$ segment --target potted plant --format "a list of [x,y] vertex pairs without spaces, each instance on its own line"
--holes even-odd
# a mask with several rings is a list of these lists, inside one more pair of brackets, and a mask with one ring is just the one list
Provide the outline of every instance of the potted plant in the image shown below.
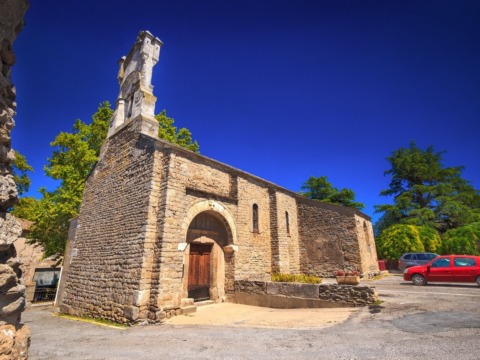
[[338,284],[343,285],[359,285],[360,283],[360,272],[356,270],[338,270],[336,274],[336,279]]

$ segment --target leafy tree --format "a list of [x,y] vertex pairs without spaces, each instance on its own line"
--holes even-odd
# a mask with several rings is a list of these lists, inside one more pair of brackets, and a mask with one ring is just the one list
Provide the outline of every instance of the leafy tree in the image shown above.
[[464,167],[445,167],[442,162],[442,152],[436,152],[431,145],[425,150],[419,149],[412,140],[408,148],[401,148],[393,152],[387,159],[392,167],[384,173],[393,176],[388,189],[381,192],[381,196],[394,196],[394,204],[376,205],[376,212],[384,213],[375,227],[377,235],[393,224],[410,224],[420,226],[427,226],[437,229],[441,234],[450,229],[465,225],[472,222],[480,221],[480,192],[472,187],[469,182],[460,177]]
[[477,222],[454,229],[450,229],[442,236],[443,244],[443,252],[447,254],[467,254],[480,255],[480,222]]
[[197,142],[192,140],[191,132],[185,128],[180,128],[177,132],[177,127],[174,126],[174,119],[168,117],[165,109],[163,111],[155,116],[155,117],[159,123],[159,137],[170,142],[181,146],[185,148],[198,153],[199,151],[199,146]]
[[72,203],[75,208],[79,207],[83,193],[86,178],[90,172],[97,160],[100,152],[101,145],[106,136],[112,111],[108,102],[104,102],[99,107],[97,111],[92,117],[92,124],[87,124],[78,119],[74,124],[72,133],[64,132],[60,133],[50,145],[55,149],[51,158],[47,159],[48,163],[44,168],[46,175],[61,182],[59,187]]
[[426,251],[431,252],[439,252],[441,245],[441,241],[438,233],[434,229],[424,226],[407,225],[401,224],[397,224],[389,227],[382,232],[380,236],[376,238],[377,249],[380,256],[382,258],[390,260],[397,260],[403,253],[410,252],[422,252]]
[[33,167],[28,164],[25,156],[15,150],[15,159],[12,165],[13,174],[15,183],[16,183],[18,194],[21,195],[28,191],[31,184],[31,181],[28,175],[28,172],[33,172]]
[[336,188],[328,181],[326,176],[316,177],[312,176],[302,185],[300,194],[310,199],[354,208],[360,210],[366,206],[362,203],[355,201],[355,194],[352,190],[345,188],[340,190]]
[[24,218],[33,222],[28,235],[30,242],[41,245],[44,250],[45,256],[57,255],[58,256],[63,255],[65,245],[68,233],[69,221],[78,214],[78,209],[73,201],[70,201],[71,196],[67,196],[67,192],[59,186],[55,191],[50,192],[43,188],[39,190],[43,197],[39,199],[29,197],[21,198],[19,204],[15,207],[13,212],[15,216]]
[[417,227],[419,236],[424,246],[426,252],[438,253],[442,253],[442,240],[439,233],[435,229],[425,226]]
[[11,213],[16,217],[33,221],[36,211],[36,207],[39,200],[33,197],[23,197],[19,199],[17,204],[11,209]]
[[[42,244],[46,256],[63,254],[68,234],[69,220],[77,216],[81,205],[86,179],[98,159],[102,143],[106,138],[110,121],[113,112],[108,101],[100,104],[98,110],[92,117],[92,121],[89,125],[79,120],[75,121],[72,132],[61,132],[50,145],[54,147],[53,154],[44,169],[46,174],[50,177],[60,181],[60,185],[53,191],[48,191],[44,188],[40,189],[42,195],[41,199],[27,198],[22,198],[12,212],[18,216],[33,221],[29,236],[32,242]],[[159,136],[198,153],[199,147],[196,141],[192,141],[191,134],[187,129],[183,128],[179,130],[173,125],[174,120],[167,117],[166,112],[162,111],[156,117],[160,125]]]
[[77,215],[80,207],[86,179],[98,158],[101,145],[106,137],[111,116],[113,112],[108,101],[99,105],[97,112],[92,117],[92,121],[89,125],[79,120],[75,121],[72,132],[61,132],[50,145],[54,147],[53,154],[44,169],[47,176],[60,181],[60,185],[53,191],[49,191],[44,188],[40,189],[41,199],[25,198],[21,199],[18,205],[14,208],[13,213],[34,222],[29,233],[32,242],[42,245],[46,256],[55,255],[62,255],[68,234],[69,220]]

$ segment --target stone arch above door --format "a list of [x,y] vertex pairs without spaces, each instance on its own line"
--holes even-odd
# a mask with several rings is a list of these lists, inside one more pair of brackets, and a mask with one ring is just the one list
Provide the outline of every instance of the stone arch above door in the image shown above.
[[232,245],[237,243],[236,232],[237,234],[235,222],[233,217],[228,210],[220,203],[214,200],[201,200],[191,206],[186,215],[182,223],[181,228],[183,239],[187,240],[187,233],[190,225],[193,219],[199,214],[203,212],[208,212],[224,223],[227,231],[228,239],[228,244]]
[[198,301],[210,299],[216,302],[226,301],[228,297],[234,293],[235,253],[237,246],[233,245],[236,240],[235,235],[236,231],[235,224],[231,215],[223,205],[213,201],[200,201],[191,206],[181,228],[185,232],[184,265],[184,272],[182,290],[183,296]]

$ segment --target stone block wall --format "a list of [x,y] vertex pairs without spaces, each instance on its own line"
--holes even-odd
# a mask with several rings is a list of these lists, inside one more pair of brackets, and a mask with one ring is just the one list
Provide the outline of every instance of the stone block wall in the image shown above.
[[324,301],[351,306],[362,306],[375,304],[378,300],[378,296],[374,288],[366,286],[332,285],[319,285],[319,299]]
[[[309,200],[297,197],[300,246],[300,267],[302,273],[325,277],[333,277],[338,269],[361,269],[362,266],[359,241],[363,240],[358,235],[355,220],[358,212],[352,209]],[[364,220],[369,221],[362,215]]]
[[[238,207],[235,211],[237,230],[237,243],[239,250],[235,255],[236,264],[235,275],[235,279],[270,280],[273,253],[271,244],[272,224],[270,220],[271,214],[271,208],[268,188],[263,184],[253,178],[249,178],[245,174],[241,174],[238,178],[239,199],[238,203]],[[258,232],[254,231],[253,226],[253,205],[258,204]]]
[[[232,171],[222,164],[160,141],[165,147],[160,149],[169,165],[165,165],[163,190],[159,199],[159,208],[158,217],[160,244],[157,259],[156,269],[159,279],[154,285],[159,287],[154,292],[157,299],[151,298],[151,304],[159,308],[177,305],[187,296],[182,269],[188,255],[178,251],[178,244],[187,241],[187,231],[192,217],[189,212],[199,204],[212,201],[222,207],[222,213],[228,213],[232,220],[230,225],[226,223],[230,236],[226,243],[238,246],[240,250],[231,256],[226,256],[225,270],[232,273],[225,274],[225,291],[229,294],[233,294],[233,278],[245,278],[266,280],[270,278],[270,219],[268,189],[254,179],[250,179],[239,171]],[[257,204],[259,208],[259,232],[254,232],[252,226],[252,204]],[[221,217],[228,214],[217,213]],[[212,210],[201,207],[204,211]],[[211,209],[215,212],[220,209]],[[236,236],[234,241],[232,233]]]
[[235,282],[235,295],[236,302],[251,305],[279,308],[296,308],[313,307],[317,308],[328,307],[350,307],[371,305],[376,303],[378,296],[374,287],[364,286],[334,285],[268,282],[241,280]]
[[359,241],[359,249],[361,261],[361,271],[366,277],[370,277],[379,273],[378,261],[375,242],[374,239],[373,226],[371,222],[366,220],[366,219],[355,214],[356,231]]
[[[141,134],[142,122],[138,119],[122,126],[105,142],[97,165],[87,181],[73,247],[78,255],[72,257],[66,282],[62,311],[73,314],[106,318],[122,322],[131,322],[141,318],[157,321],[181,312],[182,304],[188,303],[188,243],[195,240],[188,232],[194,218],[202,213],[212,216],[225,226],[224,239],[208,238],[209,244],[213,244],[212,259],[216,262],[211,271],[213,278],[209,295],[216,294],[216,301],[235,298],[237,289],[235,283],[240,280],[268,282],[273,272],[310,274],[330,277],[340,268],[368,268],[374,256],[369,245],[374,239],[369,237],[369,219],[358,211],[309,200],[269,182],[216,161],[147,135]],[[253,205],[258,206],[258,231],[253,228]],[[362,263],[361,255],[369,253],[370,258]]]
[[[130,322],[147,319],[155,322],[182,312],[182,307],[190,308],[194,299],[214,298],[217,302],[236,296],[236,280],[267,282],[273,272],[296,274],[332,275],[340,267],[370,269],[373,265],[369,219],[359,212],[306,199],[297,194],[250,174],[158,139],[158,122],[153,118],[155,99],[151,84],[151,71],[157,61],[162,43],[150,33],[142,31],[126,58],[120,61],[119,81],[120,91],[106,141],[102,148],[98,162],[87,180],[81,209],[71,234],[73,243],[69,244],[63,285],[62,311],[71,314],[105,318],[120,322]],[[284,298],[320,303],[317,287],[271,284],[266,282],[265,295],[271,299]],[[8,157],[9,148],[4,146],[0,153]],[[258,218],[254,227],[254,208]]]
[[300,273],[300,260],[299,245],[297,204],[294,196],[280,191],[275,191],[276,212],[271,212],[270,216],[275,218],[277,222],[279,255],[278,270],[281,273],[296,274]]
[[[158,208],[157,221],[159,226],[157,250],[155,256],[154,272],[156,281],[152,282],[152,295],[150,301],[150,305],[159,309],[180,304],[181,300],[184,296],[182,283],[183,271],[184,253],[178,251],[178,244],[186,242],[186,232],[182,234],[182,220],[188,209],[188,203],[184,203],[187,196],[185,184],[190,183],[190,169],[182,161],[173,148],[169,148],[167,143],[163,148],[158,150],[163,153],[164,160],[161,165],[162,176],[160,197],[158,199]],[[216,187],[217,191],[223,191]]]
[[[353,210],[309,200],[256,177],[166,142],[139,134],[137,125],[133,121],[112,136],[104,146],[99,162],[87,182],[76,233],[77,258],[72,256],[63,304],[63,311],[80,315],[98,316],[118,321],[133,321],[138,318],[158,321],[167,314],[176,313],[187,295],[185,264],[188,259],[188,251],[179,250],[182,243],[187,243],[187,232],[194,217],[204,211],[212,213],[225,224],[227,239],[219,246],[234,245],[238,251],[226,253],[221,265],[225,270],[223,295],[233,296],[235,292],[234,281],[245,279],[251,281],[268,281],[273,272],[314,274],[320,276],[331,275],[340,268],[362,268],[360,249],[368,252],[368,245],[359,245],[359,241],[370,241],[361,226],[363,239],[359,237],[355,220],[369,222]],[[258,207],[259,227],[257,232],[253,228],[252,208],[255,203]],[[286,217],[288,211],[288,228]]]
[[83,201],[78,221],[74,251],[67,276],[62,311],[72,314],[106,318],[120,322],[134,321],[147,309],[150,286],[149,266],[153,263],[153,251],[157,228],[155,208],[149,205],[159,192],[158,183],[153,179],[155,162],[159,162],[162,154],[155,151],[155,143],[152,138],[138,133],[133,122],[122,131],[113,136],[104,146],[98,163],[86,184]]

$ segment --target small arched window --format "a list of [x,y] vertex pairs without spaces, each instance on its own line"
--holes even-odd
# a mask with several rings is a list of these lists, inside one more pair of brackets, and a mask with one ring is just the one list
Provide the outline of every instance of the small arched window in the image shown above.
[[289,214],[286,210],[285,215],[285,219],[286,225],[287,235],[290,235],[289,217]]
[[253,204],[252,209],[252,218],[253,232],[259,232],[258,210],[258,206],[257,204]]

